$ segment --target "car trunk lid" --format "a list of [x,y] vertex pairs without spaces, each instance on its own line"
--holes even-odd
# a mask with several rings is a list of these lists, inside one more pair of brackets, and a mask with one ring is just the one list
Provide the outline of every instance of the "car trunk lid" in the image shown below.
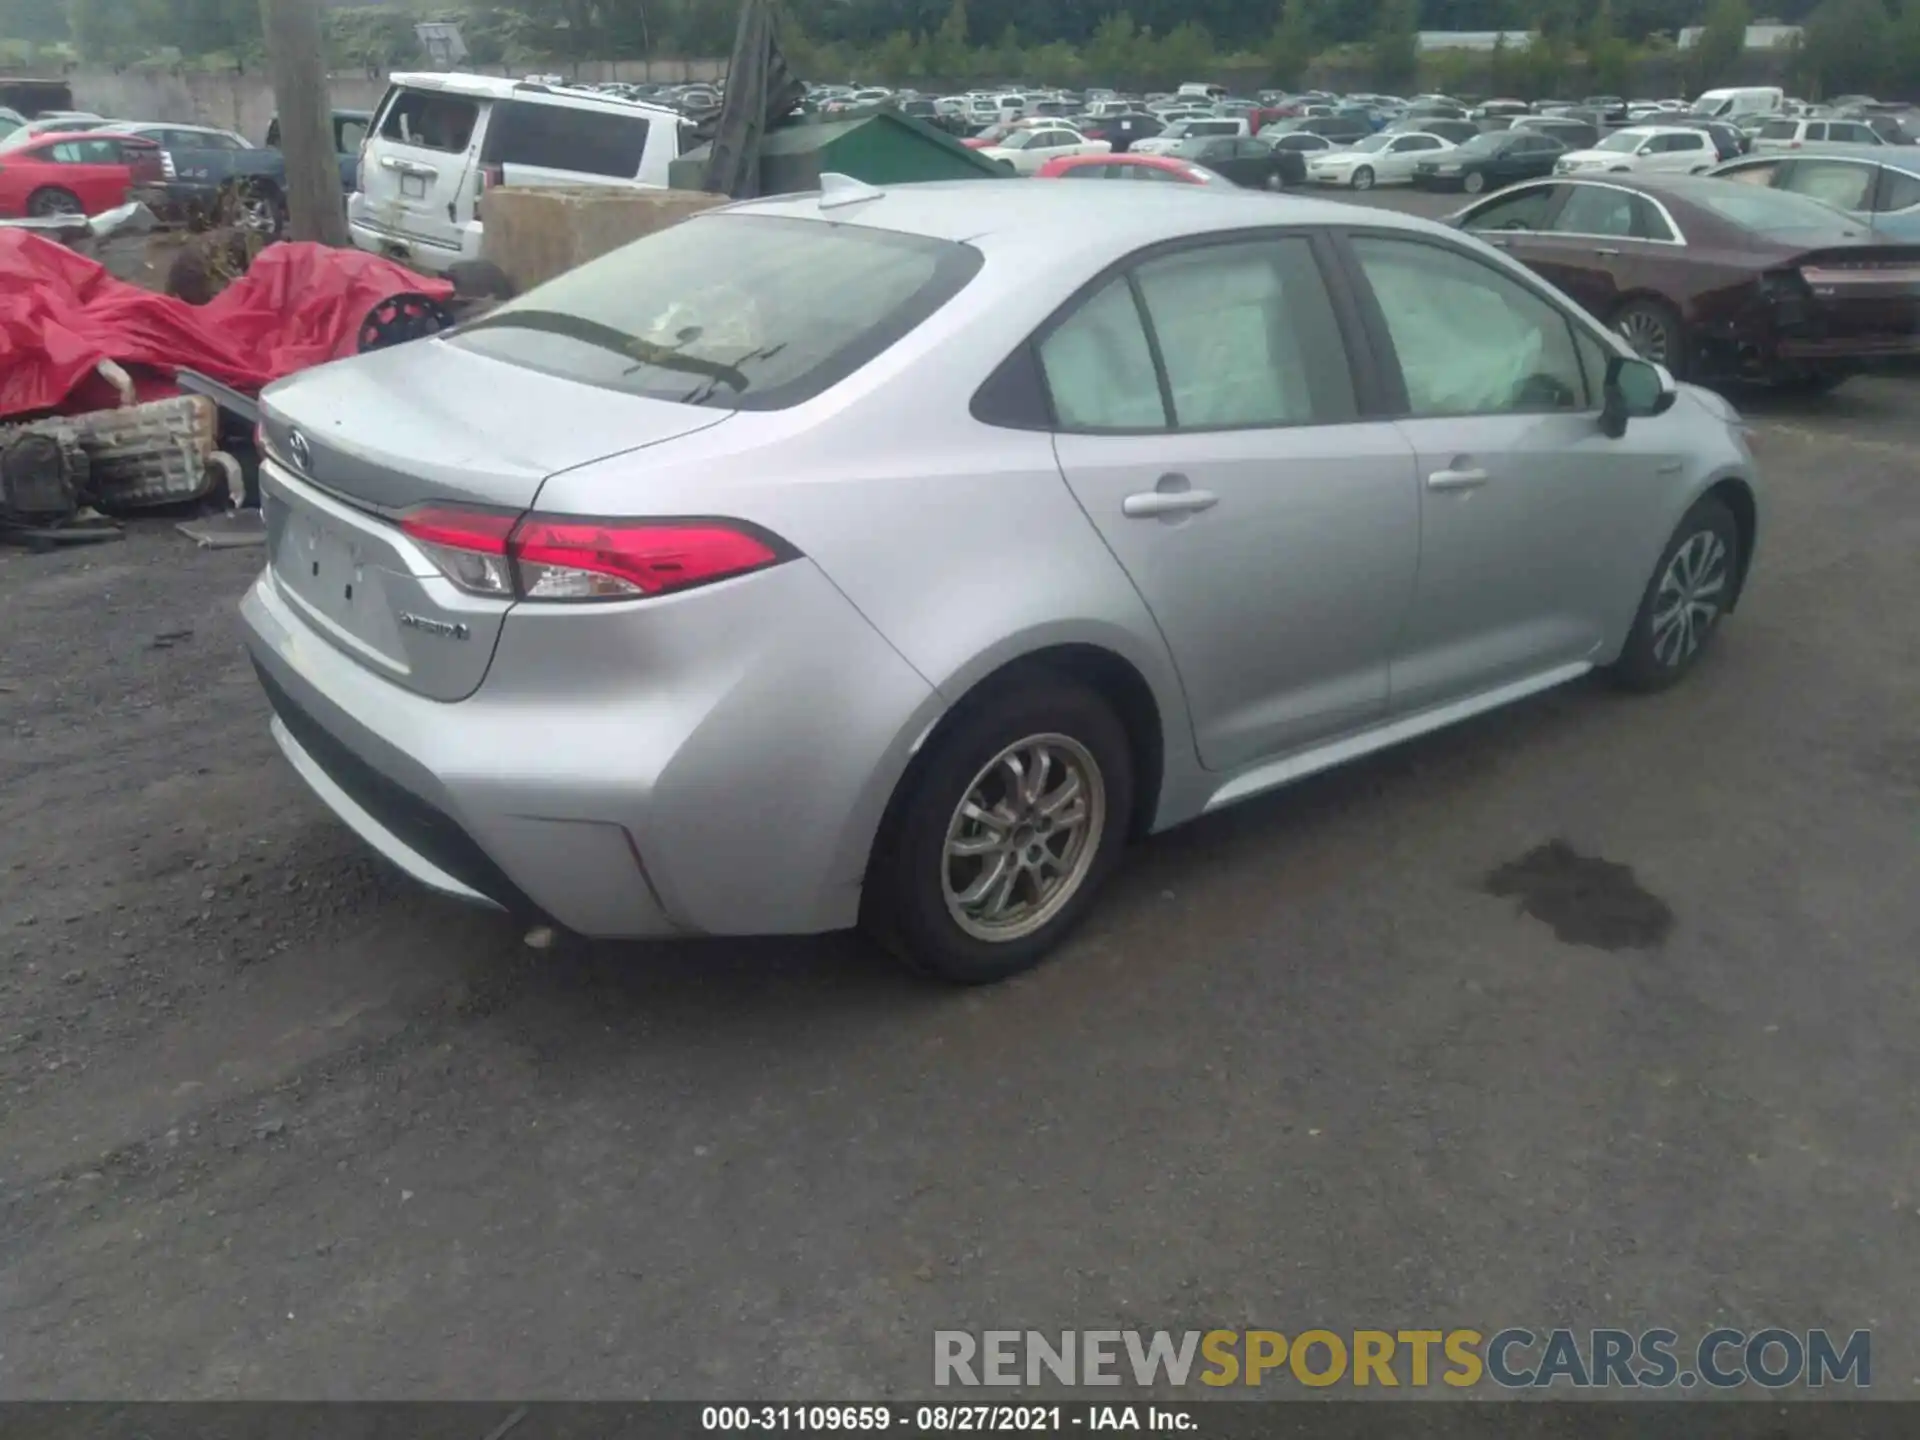
[[722,423],[731,413],[586,387],[426,340],[310,371],[270,388],[263,398],[263,425],[271,458],[261,467],[270,567],[283,594],[319,635],[369,668],[418,693],[449,702],[467,697],[483,681],[510,599],[463,593],[399,527],[403,512],[428,504],[472,506],[518,515],[529,509],[547,477],[597,459],[654,445]]
[[1860,244],[1802,253],[1793,264],[1811,296],[1809,321],[1832,339],[1865,339],[1905,348],[1920,337],[1920,246],[1892,246]]

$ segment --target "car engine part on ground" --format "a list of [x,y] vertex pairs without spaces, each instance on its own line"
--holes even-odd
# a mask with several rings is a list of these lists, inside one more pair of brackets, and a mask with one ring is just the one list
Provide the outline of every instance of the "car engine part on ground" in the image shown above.
[[[7,511],[38,520],[64,519],[87,505],[112,513],[190,502],[207,496],[218,484],[230,492],[238,462],[215,462],[216,406],[205,396],[183,395],[141,404],[40,421],[2,431]],[[13,475],[17,463],[22,477],[17,499]],[[79,465],[55,458],[78,455]]]
[[383,257],[296,241],[274,245],[261,252],[245,274],[201,307],[118,280],[94,262],[28,231],[0,229],[0,418],[59,410],[104,359],[167,376],[186,366],[247,392],[286,375],[357,352],[369,314],[397,296],[418,296],[443,305],[455,291],[448,281],[418,275]]
[[68,519],[77,512],[88,489],[89,461],[85,451],[70,434],[27,431],[10,435],[0,447],[0,521],[28,525],[48,524]]

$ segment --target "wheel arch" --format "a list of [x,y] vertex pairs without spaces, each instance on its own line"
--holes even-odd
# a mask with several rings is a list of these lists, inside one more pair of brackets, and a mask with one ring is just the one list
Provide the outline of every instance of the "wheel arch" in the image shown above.
[[1736,608],[1744,590],[1757,538],[1757,501],[1752,486],[1744,477],[1734,475],[1721,478],[1703,492],[1702,498],[1715,499],[1726,505],[1734,517],[1739,535],[1739,565],[1727,607],[1729,612]]
[[1111,705],[1127,736],[1134,769],[1134,805],[1128,820],[1128,838],[1140,838],[1152,829],[1167,778],[1167,734],[1171,725],[1184,724],[1184,715],[1167,716],[1167,707],[1139,665],[1113,648],[1091,640],[1073,639],[1041,644],[989,665],[960,684],[942,689],[958,692],[914,741],[904,765],[894,778],[881,817],[870,838],[862,874],[868,876],[900,822],[903,807],[943,736],[962,718],[1001,689],[1034,672],[1066,675],[1087,685]]

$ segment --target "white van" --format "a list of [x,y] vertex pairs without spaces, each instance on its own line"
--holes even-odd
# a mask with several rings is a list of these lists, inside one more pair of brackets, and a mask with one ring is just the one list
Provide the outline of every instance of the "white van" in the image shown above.
[[394,75],[374,118],[360,156],[358,191],[348,199],[349,228],[356,247],[395,258],[419,270],[441,273],[455,263],[479,258],[483,234],[478,205],[486,190],[512,184],[664,188],[690,122],[677,111],[595,93],[491,76],[421,73]]
[[1700,118],[1711,118],[1731,122],[1745,116],[1760,114],[1777,114],[1783,110],[1785,102],[1784,91],[1777,87],[1736,87],[1706,91],[1693,102],[1688,114]]
[[1199,99],[1211,102],[1226,98],[1229,93],[1226,87],[1215,83],[1201,82],[1188,82],[1178,85],[1177,94],[1181,97]]

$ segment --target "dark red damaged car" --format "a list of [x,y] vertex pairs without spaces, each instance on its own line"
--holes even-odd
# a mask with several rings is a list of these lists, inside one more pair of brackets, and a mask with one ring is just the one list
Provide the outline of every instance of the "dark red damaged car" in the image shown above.
[[1878,244],[1868,229],[1837,209],[1798,194],[1705,177],[1613,175],[1549,179],[1513,187],[1453,215],[1450,222],[1509,252],[1619,331],[1642,355],[1667,366],[1677,377],[1701,381],[1741,380],[1821,389],[1875,362],[1920,356],[1920,246]]

